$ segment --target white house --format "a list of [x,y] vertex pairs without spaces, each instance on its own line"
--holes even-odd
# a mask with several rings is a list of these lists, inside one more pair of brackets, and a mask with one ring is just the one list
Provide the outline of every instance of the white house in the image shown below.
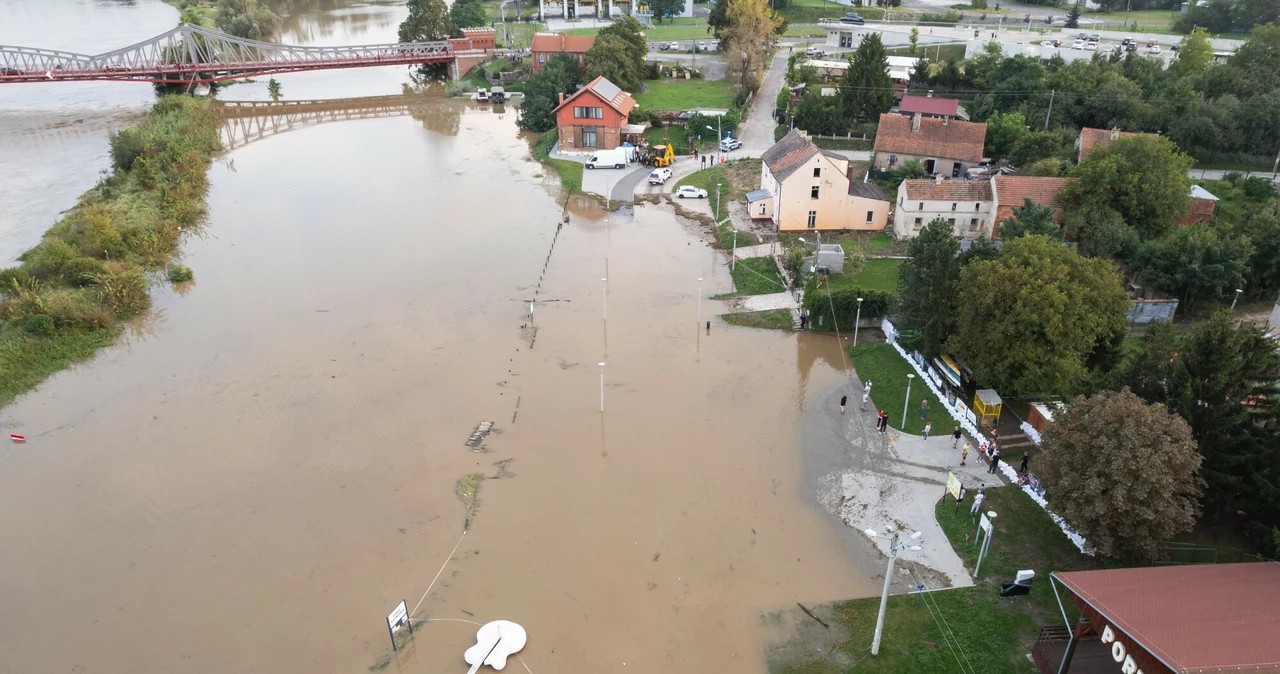
[[904,180],[900,186],[895,203],[894,236],[900,240],[914,238],[930,222],[938,218],[946,219],[959,239],[990,238],[994,227],[994,201],[991,183],[985,180],[945,180],[939,176],[934,179]]

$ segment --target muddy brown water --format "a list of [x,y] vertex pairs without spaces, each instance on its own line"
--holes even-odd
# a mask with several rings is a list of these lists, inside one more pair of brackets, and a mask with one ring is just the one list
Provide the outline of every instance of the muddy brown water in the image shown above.
[[[425,113],[307,125],[242,144],[212,169],[207,232],[183,247],[197,280],[182,290],[157,286],[153,311],[95,360],[54,377],[0,413],[0,425],[30,441],[0,449],[0,659],[7,671],[359,672],[380,664],[399,672],[463,671],[462,651],[474,642],[475,625],[451,620],[514,619],[529,630],[522,660],[532,673],[764,671],[763,643],[778,636],[765,614],[795,605],[875,593],[842,533],[805,493],[797,424],[808,401],[845,377],[834,339],[698,324],[698,276],[705,296],[730,290],[724,256],[661,206],[605,214],[588,201],[572,201],[565,224],[556,181],[530,160],[511,113],[442,99]],[[448,620],[420,624],[408,648],[391,658],[384,617],[403,598],[413,610],[456,544],[455,552],[415,615]],[[454,487],[463,475],[505,476],[481,483],[473,526],[462,540],[464,511]],[[481,419],[498,422],[479,454],[463,444]],[[600,318],[607,249],[608,322]],[[332,96],[390,94],[333,87]],[[601,360],[605,377],[605,413],[599,411]],[[703,299],[703,322],[720,307]]]

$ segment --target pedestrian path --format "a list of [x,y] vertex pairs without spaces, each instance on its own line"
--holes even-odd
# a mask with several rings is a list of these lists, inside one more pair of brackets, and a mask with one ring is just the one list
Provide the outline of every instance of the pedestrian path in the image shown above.
[[796,310],[799,306],[791,292],[780,292],[780,293],[746,296],[742,298],[742,311],[749,312],[782,309]]

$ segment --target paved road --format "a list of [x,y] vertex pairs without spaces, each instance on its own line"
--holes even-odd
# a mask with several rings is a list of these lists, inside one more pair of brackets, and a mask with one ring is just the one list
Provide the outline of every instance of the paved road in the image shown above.
[[743,145],[740,151],[731,154],[731,156],[758,156],[774,144],[774,131],[776,124],[773,115],[777,96],[785,82],[787,59],[786,53],[780,52],[775,57],[765,74],[764,80],[753,101],[747,120],[741,126],[741,138]]

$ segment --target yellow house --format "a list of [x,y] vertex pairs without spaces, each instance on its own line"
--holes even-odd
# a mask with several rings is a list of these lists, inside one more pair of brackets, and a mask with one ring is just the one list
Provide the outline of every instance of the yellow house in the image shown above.
[[881,231],[887,226],[891,201],[878,186],[855,179],[851,172],[848,160],[839,154],[821,150],[800,130],[792,130],[762,155],[761,190],[753,191],[747,205],[752,219],[771,219],[779,232],[818,231]]

